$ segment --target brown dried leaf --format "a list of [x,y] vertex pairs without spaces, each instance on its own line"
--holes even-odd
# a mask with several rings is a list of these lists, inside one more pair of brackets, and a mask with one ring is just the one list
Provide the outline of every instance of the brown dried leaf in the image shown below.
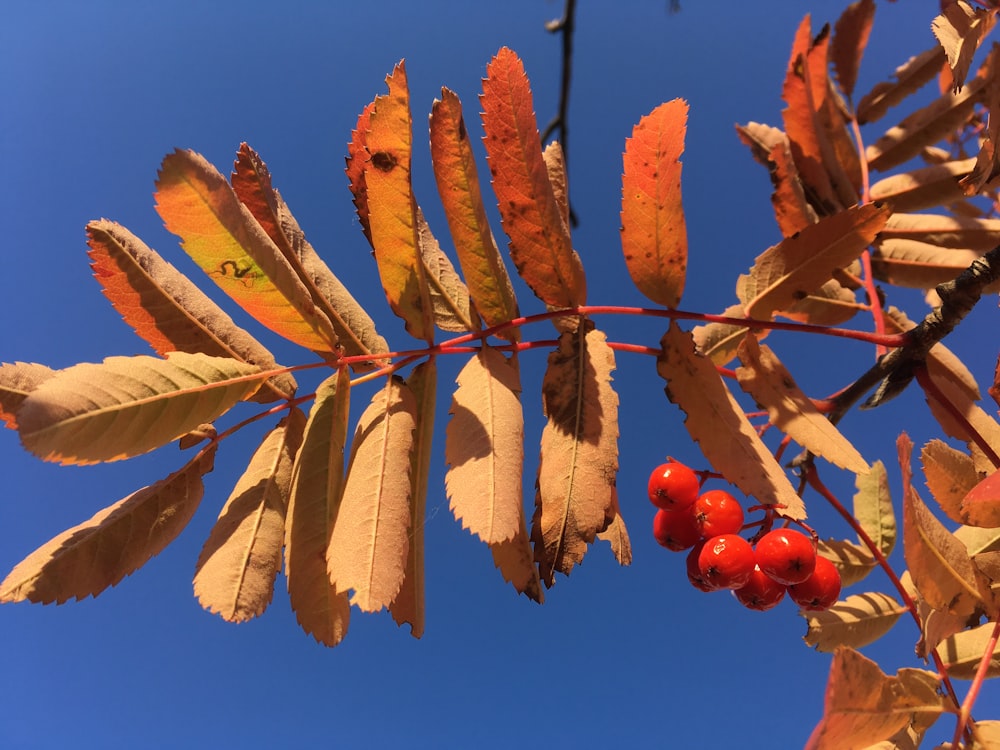
[[932,21],[931,28],[946,54],[952,77],[953,90],[961,89],[975,54],[984,38],[992,28],[995,22],[995,14],[984,8],[974,8],[963,0],[950,0],[942,5],[942,13]]
[[898,677],[888,676],[881,672],[877,664],[849,647],[843,646],[835,650],[826,690],[823,718],[814,730],[806,746],[806,750],[862,750],[871,746],[876,741],[889,738],[909,725],[914,713],[940,714],[944,709],[944,698],[936,691],[937,677],[930,673],[912,674],[920,670],[901,670]]
[[870,193],[872,200],[889,204],[895,212],[911,212],[942,205],[947,205],[962,198],[964,194],[960,181],[972,171],[976,161],[974,157],[920,168],[912,171],[888,176],[876,182],[871,186]]
[[17,429],[16,412],[28,395],[44,382],[55,375],[56,371],[42,364],[17,362],[12,364],[4,363],[0,365],[0,418],[9,429]]
[[[939,402],[936,396],[926,392],[927,402],[932,414],[947,434],[957,439],[966,441],[976,463],[977,471],[988,472],[995,468],[994,464],[984,456],[966,425],[970,425],[975,434],[985,441],[995,455],[1000,453],[1000,426],[995,419],[976,404],[967,390],[953,380],[929,368],[930,379],[947,402],[947,406]],[[961,420],[955,418],[955,413],[961,416]]]
[[806,644],[821,652],[833,652],[839,645],[860,648],[877,640],[888,632],[907,608],[888,595],[873,592],[852,595],[836,603],[827,610],[818,612],[802,612],[808,622],[808,630],[804,639]]
[[949,446],[941,440],[934,439],[927,443],[921,450],[921,461],[926,484],[936,502],[947,517],[959,523],[963,523],[961,508],[962,499],[979,481],[979,476],[975,468],[973,460],[970,456]]
[[559,206],[563,221],[566,227],[571,227],[571,211],[568,192],[568,180],[566,171],[565,156],[561,144],[557,141],[553,141],[543,149],[543,158],[556,201]]
[[519,513],[519,529],[512,539],[490,545],[495,566],[499,569],[504,579],[513,585],[518,592],[527,596],[538,604],[544,603],[544,592],[535,561],[526,524],[525,514],[522,506]]
[[889,109],[902,101],[936,76],[946,61],[944,50],[936,45],[930,49],[913,57],[896,69],[894,75],[895,81],[878,83],[869,93],[862,97],[857,108],[858,121],[862,124],[873,122],[882,117]]
[[860,474],[868,474],[868,464],[857,450],[815,406],[811,400],[799,389],[791,375],[769,347],[759,345],[753,335],[747,335],[737,351],[743,366],[736,369],[736,376],[741,388],[753,398],[758,405],[767,410],[770,422],[804,448],[841,468]]
[[620,565],[625,566],[631,565],[632,559],[632,551],[630,539],[621,512],[616,489],[615,488],[611,509],[611,518],[606,529],[597,534],[598,538],[608,542],[616,559]]
[[160,552],[184,529],[199,505],[204,491],[202,477],[212,470],[217,444],[213,443],[200,451],[182,468],[166,478],[139,490],[97,513],[86,522],[65,531],[37,549],[17,565],[0,584],[0,602],[28,601],[61,604],[71,598],[79,599],[97,595],[135,571]]
[[281,556],[284,538],[285,516],[291,485],[293,463],[301,443],[306,421],[304,414],[294,407],[286,417],[264,437],[223,508],[199,556],[193,583],[195,595],[204,608],[230,622],[243,622],[261,614],[271,601],[275,579],[281,567]]
[[[748,327],[725,323],[712,323],[697,326],[691,331],[698,352],[709,359],[717,366],[723,366],[730,362],[736,355],[738,347],[747,333]],[[726,309],[721,315],[732,318],[744,318],[743,305],[737,304]],[[766,337],[769,331],[761,331],[757,334],[759,342]]]
[[[872,257],[872,268],[874,276],[878,279],[901,287],[927,289],[952,280],[968,268],[973,261],[981,257],[982,253],[967,249],[945,248],[909,239],[881,239]],[[1000,284],[992,284],[985,290],[990,293],[1000,290]]]
[[669,400],[679,406],[686,414],[685,426],[693,439],[698,442],[705,457],[724,478],[759,503],[781,506],[780,513],[788,518],[803,519],[806,515],[804,504],[793,488],[785,472],[761,440],[742,409],[729,392],[711,360],[695,352],[693,337],[673,322],[661,341],[662,354],[658,358],[657,371],[667,382],[666,392]]
[[325,556],[343,487],[344,461],[350,394],[349,370],[341,369],[320,384],[306,425],[302,444],[294,463],[285,527],[285,570],[291,606],[302,629],[324,645],[335,646],[346,636],[349,624],[350,608],[347,593],[338,593],[328,578]]
[[891,215],[880,233],[879,240],[896,239],[904,239],[915,240],[945,248],[958,248],[985,252],[996,246],[1000,235],[1000,220],[929,214],[897,213]]
[[904,432],[896,441],[903,478],[904,555],[914,584],[923,600],[936,610],[943,610],[958,615],[971,615],[981,603],[978,580],[966,547],[939,522],[922,501],[913,487],[910,465],[911,442]]
[[835,25],[830,54],[837,80],[845,96],[849,98],[852,96],[863,53],[867,45],[873,22],[876,6],[874,0],[858,0],[845,8]]
[[366,612],[374,612],[390,605],[402,587],[409,546],[411,507],[411,455],[414,448],[417,402],[411,389],[398,377],[389,377],[383,389],[376,393],[360,418],[355,431],[346,481],[327,549],[327,570],[332,584],[342,593],[353,589],[351,603]]
[[468,290],[455,270],[453,265],[433,235],[421,211],[418,206],[417,211],[418,236],[421,259],[428,287],[435,325],[443,331],[468,333],[478,327],[478,314],[473,310]]
[[522,477],[524,450],[523,416],[519,395],[521,390],[516,359],[508,360],[497,350],[485,346],[463,368],[459,374],[450,412],[452,417],[447,427],[445,454],[449,468],[444,479],[451,510],[464,527],[488,544],[495,544],[514,538],[523,514]]
[[[977,627],[957,633],[945,639],[939,644],[938,651],[951,678],[971,680],[975,676],[996,626],[994,622],[987,622]],[[993,650],[986,673],[986,679],[1000,676],[1000,642]]]
[[543,409],[547,419],[541,438],[541,454],[536,485],[535,511],[532,524],[532,540],[541,578],[550,588],[556,571],[568,574],[582,559],[597,533],[605,529],[613,500],[617,469],[618,398],[611,385],[615,363],[613,351],[608,347],[604,333],[582,324],[577,331],[562,333],[558,348],[550,354],[542,388]]
[[847,587],[864,579],[875,567],[877,563],[874,557],[867,548],[857,543],[846,540],[827,539],[818,541],[817,553],[834,563],[841,575],[843,587]]

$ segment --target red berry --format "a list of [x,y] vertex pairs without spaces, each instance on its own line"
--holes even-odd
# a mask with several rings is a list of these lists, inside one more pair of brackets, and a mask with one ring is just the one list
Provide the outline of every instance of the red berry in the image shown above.
[[746,607],[753,610],[763,611],[773,608],[784,598],[786,587],[772,579],[755,566],[753,573],[747,583],[742,587],[733,591],[736,598]]
[[653,522],[653,536],[660,545],[672,551],[681,551],[692,547],[701,539],[700,534],[695,524],[694,516],[688,509],[666,510],[661,508],[657,510]]
[[747,583],[754,570],[754,559],[753,548],[746,540],[735,534],[723,534],[708,539],[701,548],[698,557],[698,567],[702,577],[707,584],[717,589],[738,589]]
[[777,582],[787,585],[801,583],[810,577],[816,564],[816,555],[812,540],[804,534],[793,529],[782,528],[771,530],[758,540],[755,551],[755,559],[761,570]]
[[723,490],[709,490],[698,497],[693,506],[696,522],[702,536],[706,539],[723,534],[736,534],[741,530],[744,520],[744,511],[739,501],[731,494]]
[[704,546],[705,542],[702,541],[695,544],[689,553],[686,559],[686,566],[688,581],[695,587],[702,591],[707,592],[715,591],[717,588],[709,584],[704,578],[699,567],[698,562],[701,550]]
[[700,485],[697,475],[689,467],[676,461],[669,460],[652,471],[648,483],[648,495],[651,502],[657,507],[667,509],[675,509],[687,507],[693,504],[698,497]]
[[841,590],[841,577],[838,569],[832,562],[823,557],[817,557],[814,571],[810,577],[803,582],[788,587],[789,597],[797,604],[805,610],[816,611],[826,610],[837,601]]

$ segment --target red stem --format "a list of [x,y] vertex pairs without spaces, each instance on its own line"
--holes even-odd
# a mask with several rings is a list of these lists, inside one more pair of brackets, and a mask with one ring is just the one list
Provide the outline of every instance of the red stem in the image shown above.
[[935,401],[948,412],[951,417],[956,420],[972,441],[973,440],[995,467],[1000,468],[1000,458],[992,446],[969,421],[966,417],[937,386],[929,374],[927,368],[922,366],[916,369],[915,375],[918,382],[924,390],[927,396]]
[[993,654],[1000,639],[1000,619],[994,625],[993,631],[987,644],[968,692],[961,706],[952,745],[954,748],[958,748],[962,734],[968,729],[973,705],[977,699],[982,685],[986,678],[992,659]]

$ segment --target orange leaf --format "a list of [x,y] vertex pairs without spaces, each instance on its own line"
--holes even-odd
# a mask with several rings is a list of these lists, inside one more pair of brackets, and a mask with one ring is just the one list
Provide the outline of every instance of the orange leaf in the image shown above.
[[349,180],[349,188],[352,194],[357,214],[365,237],[372,243],[365,179],[365,166],[369,159],[369,155],[365,143],[370,123],[370,118],[375,105],[373,100],[364,109],[359,116],[356,127],[352,132],[352,138],[348,145],[348,153],[345,171]]
[[873,201],[887,203],[895,212],[910,212],[941,205],[947,205],[960,199],[965,194],[959,180],[970,174],[976,163],[975,157],[920,168],[904,173],[890,175],[874,183],[871,187],[870,194]]
[[657,371],[667,382],[667,397],[686,413],[685,425],[692,438],[698,443],[705,457],[719,473],[757,503],[780,506],[780,513],[789,518],[802,519],[806,516],[804,504],[793,488],[785,472],[761,440],[742,409],[729,392],[711,360],[695,352],[693,337],[673,322],[661,341],[662,352],[658,360]]
[[415,337],[429,342],[433,340],[434,330],[432,308],[420,256],[417,222],[417,208],[412,191],[411,174],[412,127],[405,64],[401,61],[386,79],[390,94],[376,97],[364,143],[370,157],[363,167],[372,243],[382,285],[392,310],[404,321],[407,331]]
[[972,458],[963,452],[953,448],[941,440],[935,439],[925,444],[921,451],[921,461],[926,484],[937,504],[948,517],[958,523],[963,523],[961,508],[963,498],[978,484],[980,479]]
[[852,96],[864,50],[867,45],[871,30],[876,6],[874,0],[858,0],[845,8],[835,25],[831,48],[831,57],[840,88],[848,99]]
[[492,544],[490,546],[495,566],[499,569],[504,579],[512,584],[517,591],[539,604],[544,603],[544,594],[526,526],[524,510],[522,505],[519,512],[519,528],[515,536],[509,540]]
[[621,238],[626,264],[633,281],[642,293],[657,304],[672,308],[679,304],[684,287],[687,262],[687,235],[681,195],[681,165],[680,156],[683,151],[688,107],[686,101],[675,99],[659,106],[639,121],[626,141],[622,182]]
[[[430,141],[432,162],[438,189],[461,267],[476,307],[489,327],[511,320],[519,315],[511,282],[489,225],[480,189],[474,157],[457,95],[447,89],[442,89],[442,98],[434,102],[430,122]],[[519,328],[512,328],[499,335],[517,341]]]
[[911,58],[895,70],[895,81],[878,83],[869,93],[862,97],[857,108],[858,121],[862,124],[873,122],[885,115],[888,109],[896,105],[936,76],[946,60],[945,52],[938,44],[930,49]]
[[972,488],[961,501],[961,507],[965,523],[974,526],[993,528],[1000,527],[1000,472],[994,472]]
[[945,51],[952,74],[952,85],[954,90],[961,88],[967,75],[974,56],[985,36],[989,33],[996,21],[995,12],[982,8],[975,8],[962,0],[942,4],[942,14],[935,18],[931,25],[932,31]]
[[534,114],[531,90],[521,60],[509,48],[502,48],[487,67],[481,100],[486,149],[504,229],[510,239],[510,251],[518,272],[536,295],[547,304],[556,308],[574,307],[586,303],[586,282],[582,265],[572,246],[570,235],[548,176]]

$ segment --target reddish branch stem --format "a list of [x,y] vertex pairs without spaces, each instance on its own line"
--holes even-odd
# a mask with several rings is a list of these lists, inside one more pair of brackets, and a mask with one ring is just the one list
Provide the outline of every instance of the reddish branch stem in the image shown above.
[[982,685],[986,678],[991,662],[994,651],[1000,638],[1000,619],[994,623],[993,631],[985,649],[972,682],[960,709],[958,721],[953,739],[953,747],[957,749],[962,735],[970,726],[972,707],[977,699]]

